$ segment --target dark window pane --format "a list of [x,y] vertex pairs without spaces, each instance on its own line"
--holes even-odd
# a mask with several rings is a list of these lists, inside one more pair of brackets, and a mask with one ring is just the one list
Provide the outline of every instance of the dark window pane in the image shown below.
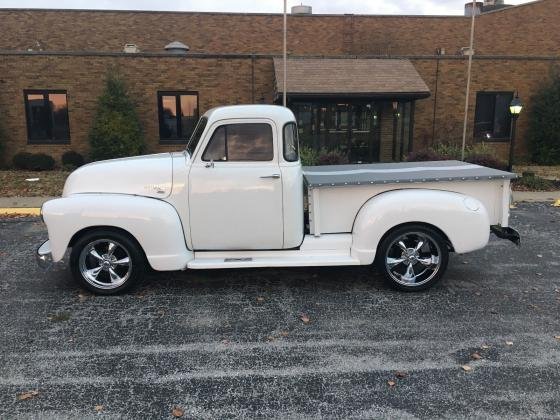
[[215,130],[203,155],[202,160],[207,161],[227,161],[226,144],[226,126],[221,126]]
[[165,139],[174,139],[178,138],[177,127],[177,117],[176,100],[176,96],[161,96],[160,99],[161,103],[160,104],[161,113],[160,111],[160,138]]
[[510,137],[511,121],[511,116],[509,110],[510,103],[513,97],[513,93],[499,93],[479,92],[477,95],[474,134],[476,138],[489,140],[493,139],[506,139]]
[[289,123],[284,126],[283,141],[283,149],[284,159],[289,162],[294,162],[298,160],[298,143],[297,128],[295,123]]
[[495,107],[494,124],[494,133],[493,137],[498,138],[509,138],[510,134],[511,122],[511,118],[509,108],[509,106],[512,100],[512,94],[497,94],[496,97]]
[[180,95],[181,119],[181,138],[188,138],[191,136],[197,122],[198,112],[197,95]]
[[25,93],[26,112],[28,131],[28,138],[31,142],[48,143],[67,142],[70,138],[67,99],[66,93],[62,93],[49,91],[35,91]]
[[271,125],[259,123],[247,123],[245,124],[232,124],[227,126],[227,157],[229,161],[269,161],[273,159],[273,142]]
[[69,124],[66,94],[56,93],[52,93],[48,95],[52,120],[52,138],[56,140],[69,140]]
[[30,140],[43,140],[50,139],[49,111],[43,94],[27,94],[26,100],[27,104],[28,132],[28,136]]

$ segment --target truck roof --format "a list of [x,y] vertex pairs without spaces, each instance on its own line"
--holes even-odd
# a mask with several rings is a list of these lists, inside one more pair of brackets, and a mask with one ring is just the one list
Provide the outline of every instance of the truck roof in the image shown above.
[[283,106],[271,105],[240,105],[222,106],[210,109],[204,114],[208,119],[210,121],[215,121],[225,119],[263,118],[267,118],[273,120],[280,126],[287,122],[295,121],[295,117],[291,110]]

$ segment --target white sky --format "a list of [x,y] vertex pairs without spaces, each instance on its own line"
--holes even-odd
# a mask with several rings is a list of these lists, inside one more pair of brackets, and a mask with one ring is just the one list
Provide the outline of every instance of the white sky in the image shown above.
[[[283,6],[283,0],[130,0],[5,0],[0,0],[0,8],[44,8],[103,9],[148,10],[203,11],[254,12],[282,12]],[[463,14],[465,0],[304,0],[303,4],[312,5],[314,13],[410,14]],[[506,4],[518,4],[530,2],[529,0],[507,0]],[[294,5],[301,4],[301,0],[288,0],[288,7]]]

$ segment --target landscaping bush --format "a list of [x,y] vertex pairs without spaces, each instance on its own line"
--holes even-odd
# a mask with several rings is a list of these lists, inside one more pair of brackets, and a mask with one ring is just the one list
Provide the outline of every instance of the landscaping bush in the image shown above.
[[21,152],[16,154],[13,158],[13,162],[14,166],[18,169],[24,170],[39,171],[52,170],[55,165],[55,160],[50,156],[43,153],[36,153],[36,154],[25,152]]
[[318,157],[317,162],[318,165],[333,165],[348,164],[349,160],[347,155],[341,151],[336,149],[334,150],[321,150]]
[[553,191],[558,187],[554,181],[543,178],[537,176],[533,173],[529,172],[524,172],[520,178],[513,180],[513,185],[514,189],[518,190],[533,191]]
[[539,90],[532,100],[533,105],[530,111],[528,138],[532,158],[536,163],[544,165],[560,165],[560,72],[556,71],[550,83]]
[[74,169],[84,165],[85,161],[83,156],[79,153],[74,151],[68,151],[63,154],[61,160],[64,168]]
[[[411,153],[407,156],[407,161],[426,161],[449,160],[461,160],[461,147],[457,145],[447,144],[438,144],[432,147]],[[503,170],[507,169],[507,164],[496,157],[492,154],[492,150],[485,144],[477,144],[465,147],[465,161],[471,163],[492,168]]]
[[303,166],[316,166],[318,161],[319,154],[315,149],[305,146],[304,146],[300,148],[300,159]]
[[91,147],[91,160],[101,160],[141,154],[144,150],[144,139],[140,123],[133,103],[129,96],[124,81],[112,70],[108,76],[105,89],[99,100],[95,118],[89,136],[89,140]]

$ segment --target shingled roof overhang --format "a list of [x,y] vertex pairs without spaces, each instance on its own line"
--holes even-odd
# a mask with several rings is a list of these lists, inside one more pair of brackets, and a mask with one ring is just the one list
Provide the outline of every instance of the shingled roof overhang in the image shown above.
[[[342,58],[288,58],[287,63],[287,92],[290,97],[315,98],[327,97],[348,98],[356,97],[363,98],[409,99],[425,98],[431,95],[429,89],[410,61],[405,59],[378,59]],[[275,78],[275,85],[277,97],[282,96],[283,82],[283,58],[274,58]]]

